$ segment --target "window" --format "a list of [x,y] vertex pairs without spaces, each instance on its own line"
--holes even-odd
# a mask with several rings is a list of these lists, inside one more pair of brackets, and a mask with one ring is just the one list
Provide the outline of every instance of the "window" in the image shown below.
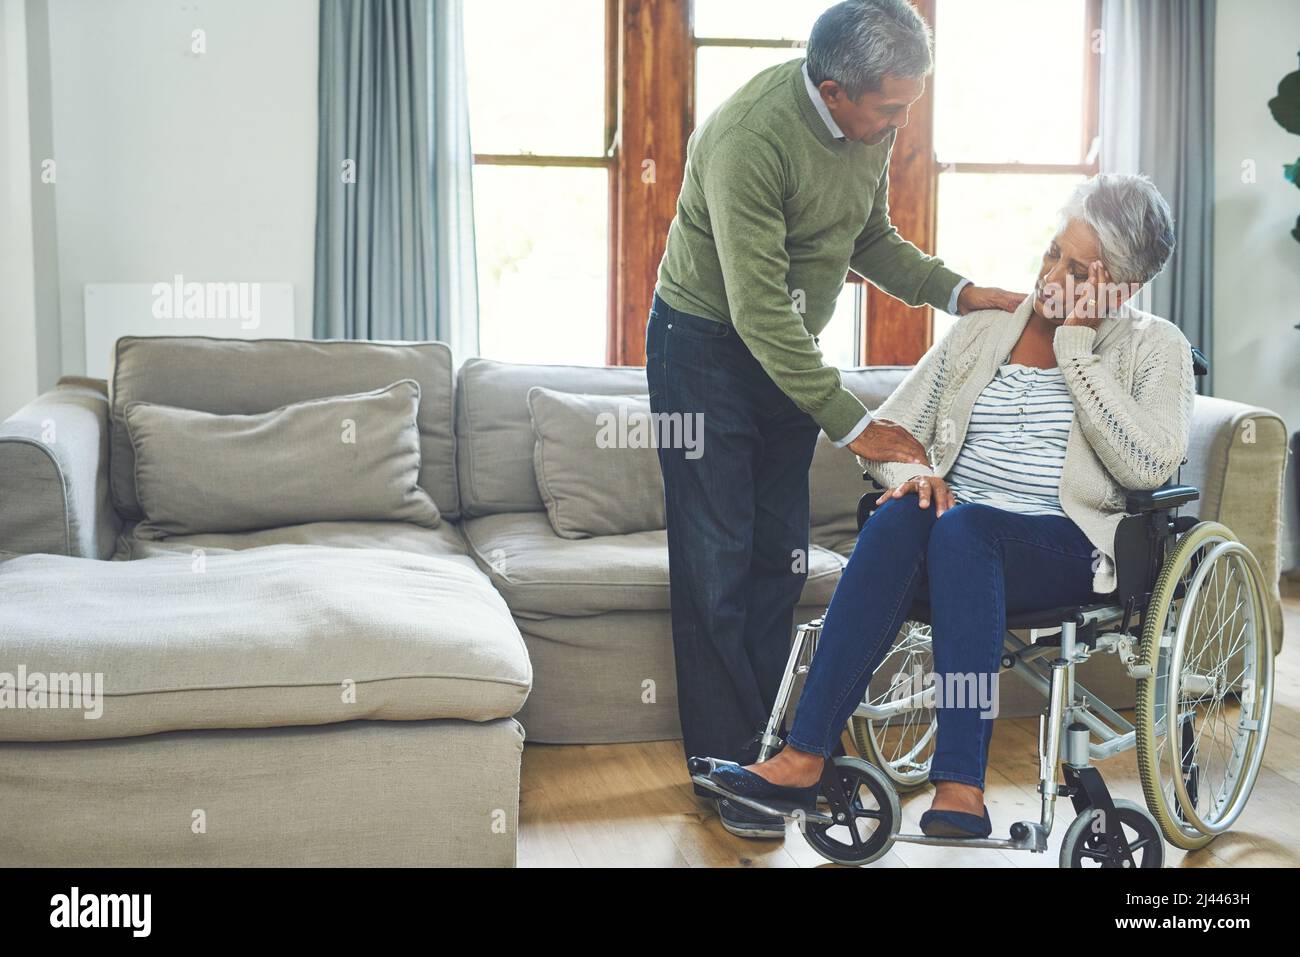
[[617,47],[609,12],[617,6],[609,0],[571,0],[547,5],[532,0],[476,0],[465,5],[471,127],[475,155],[474,192],[480,307],[481,355],[516,362],[604,364],[610,304],[611,188],[616,163],[614,97],[617,91],[610,75]]
[[[812,24],[834,0],[564,0],[475,0],[464,5],[474,156],[482,354],[512,361],[641,364],[644,360],[644,324],[683,172],[686,139],[692,129],[758,71],[802,55]],[[1096,171],[1098,58],[1089,48],[1100,19],[1100,0],[911,0],[936,30],[936,72],[899,138],[891,167],[891,216],[904,236],[978,282],[1026,290],[1070,186]],[[914,362],[953,319],[937,313],[934,330],[920,313],[857,281],[850,281],[821,340],[822,351],[835,365]]]
[[[832,4],[831,0],[723,0],[693,0],[693,42],[695,50],[694,125],[698,125],[739,88],[763,69],[801,57],[816,19]],[[826,362],[841,367],[859,366],[862,319],[865,308],[865,289],[859,282],[848,282],[841,293],[833,317],[818,339]]]
[[[934,147],[938,168],[937,249],[947,263],[980,283],[1028,292],[1056,225],[1056,214],[1074,185],[1096,172],[1097,70],[1091,43],[1100,18],[1099,4],[1091,0],[985,0],[977,5],[962,0],[935,0]],[[936,314],[934,334],[936,341],[955,320],[946,314]]]

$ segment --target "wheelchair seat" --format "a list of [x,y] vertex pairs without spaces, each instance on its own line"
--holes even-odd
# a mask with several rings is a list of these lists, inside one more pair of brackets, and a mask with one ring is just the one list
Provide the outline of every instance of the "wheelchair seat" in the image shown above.
[[[1087,612],[1103,609],[1115,609],[1119,611],[1116,593],[1112,592],[1098,597],[1098,601],[1090,604],[1071,605],[1039,609],[1007,614],[1006,629],[1014,630],[1058,628],[1065,622],[1072,622],[1077,626],[1083,627],[1087,621]],[[931,624],[931,608],[924,599],[916,598],[910,607],[907,618],[924,624]]]

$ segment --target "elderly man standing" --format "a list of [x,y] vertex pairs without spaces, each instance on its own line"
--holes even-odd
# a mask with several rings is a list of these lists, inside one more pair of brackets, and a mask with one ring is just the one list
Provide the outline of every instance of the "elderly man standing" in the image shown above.
[[[1014,309],[1026,296],[971,284],[899,236],[888,217],[888,162],[895,138],[932,69],[931,32],[907,0],[848,0],[825,11],[813,28],[804,57],[761,71],[698,127],[690,138],[683,184],[661,264],[647,331],[647,376],[653,412],[703,415],[703,455],[663,446],[659,451],[666,501],[673,638],[685,753],[753,763],[788,654],[795,607],[805,582],[810,532],[809,471],[818,432],[866,459],[925,463],[925,451],[904,429],[874,418],[822,357],[816,337],[828,322],[849,269],[910,305],[928,304],[952,313],[991,308]],[[784,822],[723,800],[718,809],[727,830],[745,836],[784,836]]]

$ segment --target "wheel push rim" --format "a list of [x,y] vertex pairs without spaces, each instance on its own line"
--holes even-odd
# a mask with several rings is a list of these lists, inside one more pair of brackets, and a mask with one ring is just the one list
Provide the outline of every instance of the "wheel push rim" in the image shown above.
[[[1189,828],[1202,833],[1223,833],[1239,818],[1256,778],[1264,751],[1257,740],[1267,726],[1268,703],[1259,698],[1271,698],[1271,681],[1261,681],[1262,673],[1261,633],[1268,631],[1262,612],[1251,551],[1237,541],[1223,541],[1213,547],[1197,569],[1183,602],[1193,613],[1180,615],[1165,686],[1165,757],[1179,773],[1169,775],[1180,814]],[[1189,751],[1200,769],[1198,793],[1193,797],[1182,769]],[[1193,718],[1195,736],[1189,750],[1181,730],[1186,718]],[[1231,694],[1239,707],[1225,706]],[[1233,663],[1240,654],[1240,667]],[[1206,795],[1206,782],[1213,786]]]
[[[1270,630],[1262,604],[1261,575],[1252,553],[1238,541],[1220,538],[1198,564],[1181,602],[1178,623],[1163,678],[1165,687],[1162,758],[1169,770],[1167,791],[1177,809],[1180,827],[1190,835],[1223,833],[1239,818],[1259,770],[1272,702]],[[1191,791],[1185,762],[1197,768],[1195,796]]]

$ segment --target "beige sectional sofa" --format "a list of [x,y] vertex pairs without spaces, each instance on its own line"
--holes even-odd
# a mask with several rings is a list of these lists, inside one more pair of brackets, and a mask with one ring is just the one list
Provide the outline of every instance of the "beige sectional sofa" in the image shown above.
[[[451,354],[443,345],[166,339],[121,340],[111,384],[69,378],[0,426],[0,555],[0,597],[24,602],[29,618],[0,617],[0,671],[106,668],[106,711],[129,712],[134,698],[163,694],[167,705],[137,707],[134,723],[94,730],[0,713],[0,864],[513,864],[522,740],[560,744],[674,739],[679,733],[669,616],[666,541],[662,528],[576,539],[555,534],[535,477],[530,388],[604,396],[644,395],[642,369],[520,365],[469,358],[453,377]],[[395,522],[320,522],[238,533],[210,533],[154,540],[136,537],[130,446],[119,425],[126,402],[143,400],[229,414],[263,412],[291,401],[385,387],[403,377],[419,382],[420,483],[443,516],[435,529]],[[1219,399],[1197,398],[1193,444],[1181,478],[1204,492],[1192,511],[1236,529],[1276,583],[1285,428],[1274,413]],[[373,618],[383,621],[385,601],[426,602],[428,626],[400,628],[405,641],[357,638],[238,625],[240,615],[273,610],[283,595],[319,589],[356,561],[373,563]],[[854,458],[821,439],[813,465],[812,544],[798,621],[823,612],[856,537],[855,508],[865,487]],[[214,593],[210,629],[157,617],[119,569],[125,563],[172,562],[179,580],[200,557]],[[1133,685],[1108,655],[1081,669],[1081,679],[1114,706],[1129,705]],[[905,366],[847,370],[845,380],[871,408],[878,405],[907,372]],[[363,595],[320,600],[327,618],[363,632],[369,607]],[[298,585],[258,588],[257,561],[293,564]],[[1042,704],[1014,682],[1005,684],[1002,714],[1037,713]],[[74,640],[58,642],[29,615],[43,599]],[[337,680],[345,669],[364,692],[350,708],[336,703]],[[115,608],[131,629],[106,630],[93,610]],[[399,583],[408,577],[434,586],[431,595]],[[1274,595],[1275,632],[1281,641],[1280,605]],[[183,655],[161,653],[179,641]],[[198,811],[207,830],[193,831]]]
[[[102,716],[88,720],[74,710],[0,709],[0,865],[513,865],[516,860],[519,777],[524,731],[515,717],[532,684],[528,654],[501,596],[469,557],[460,533],[451,354],[443,344],[257,341],[162,338],[119,340],[110,383],[71,379],[11,417],[0,431],[0,673],[103,675]],[[264,412],[301,400],[375,389],[405,378],[418,382],[419,483],[442,512],[436,528],[392,521],[318,522],[248,532],[184,535],[155,540],[134,534],[140,512],[124,409],[138,401],[225,414]]]

